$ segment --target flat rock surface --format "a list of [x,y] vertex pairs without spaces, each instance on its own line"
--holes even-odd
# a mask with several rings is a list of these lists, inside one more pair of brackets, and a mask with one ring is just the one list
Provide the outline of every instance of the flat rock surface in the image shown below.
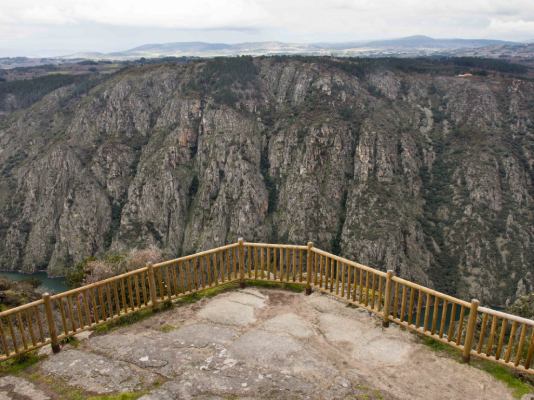
[[49,400],[52,398],[39,389],[32,383],[22,378],[13,376],[0,377],[0,400]]
[[[315,293],[310,296],[278,290],[248,288],[231,292],[156,314],[138,323],[118,329],[104,335],[93,335],[80,342],[77,348],[65,348],[58,354],[48,356],[35,367],[38,374],[49,382],[54,380],[91,394],[142,391],[142,400],[207,399],[281,399],[453,399],[457,398],[506,400],[514,398],[505,386],[483,371],[441,356],[420,343],[416,337],[392,324],[388,329],[381,328],[380,320],[363,310],[350,307],[328,296]],[[32,383],[29,373],[27,378],[6,376],[0,379],[0,399],[59,399],[64,397],[50,392],[50,384],[41,393],[38,380]]]

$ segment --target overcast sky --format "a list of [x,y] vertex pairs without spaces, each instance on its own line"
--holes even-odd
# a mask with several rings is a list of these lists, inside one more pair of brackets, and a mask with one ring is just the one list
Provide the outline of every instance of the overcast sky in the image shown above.
[[0,0],[0,56],[26,55],[31,56],[61,55],[82,51],[96,51],[105,52],[128,49],[142,44],[183,41],[236,42],[273,40],[290,42],[353,41],[399,37],[420,34],[438,37],[490,38],[523,41],[534,41],[534,0],[296,0],[37,0]]

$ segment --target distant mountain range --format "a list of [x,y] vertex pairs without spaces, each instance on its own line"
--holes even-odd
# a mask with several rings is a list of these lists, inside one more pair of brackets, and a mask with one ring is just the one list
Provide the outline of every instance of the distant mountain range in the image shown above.
[[107,61],[129,61],[144,58],[183,57],[209,57],[249,55],[253,56],[270,55],[299,55],[349,57],[383,57],[470,56],[513,60],[534,66],[534,43],[521,43],[498,40],[447,38],[438,39],[420,35],[395,39],[360,42],[345,42],[329,43],[325,42],[311,43],[288,43],[275,41],[265,42],[249,42],[233,44],[198,42],[182,42],[146,44],[127,50],[108,53],[92,52],[81,52],[60,57],[38,58],[17,57],[7,58],[0,58],[0,69],[10,69],[18,67],[31,67],[43,65],[70,63],[86,60]]
[[157,44],[147,44],[123,51],[108,53],[78,53],[62,57],[66,59],[78,58],[111,59],[121,60],[128,59],[163,57],[197,56],[202,57],[248,55],[298,54],[311,55],[362,56],[396,55],[401,56],[410,56],[427,55],[453,51],[461,49],[478,48],[490,46],[497,46],[514,45],[518,43],[498,40],[478,39],[437,39],[426,36],[419,35],[396,39],[362,42],[324,43],[308,43],[260,42],[239,43],[235,44],[196,42],[181,42]]

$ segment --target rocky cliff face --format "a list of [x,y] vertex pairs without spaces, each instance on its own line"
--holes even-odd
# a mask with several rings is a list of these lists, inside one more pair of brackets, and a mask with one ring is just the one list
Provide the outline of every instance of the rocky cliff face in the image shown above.
[[301,243],[311,240],[318,246],[382,269],[393,269],[404,277],[465,297],[474,297],[498,305],[534,289],[534,85],[531,81],[494,75],[461,79],[446,71],[415,71],[381,62],[292,58],[244,58],[193,62],[185,65],[164,64],[128,68],[80,90],[78,82],[59,87],[31,105],[0,120],[0,267],[28,271],[45,268],[55,276],[85,257],[111,250],[156,245],[172,256],[231,242],[241,235],[248,240]]

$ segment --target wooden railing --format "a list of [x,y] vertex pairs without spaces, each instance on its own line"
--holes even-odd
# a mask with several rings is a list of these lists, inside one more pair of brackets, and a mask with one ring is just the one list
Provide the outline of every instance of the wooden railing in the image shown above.
[[51,343],[54,352],[59,351],[61,340],[101,324],[149,307],[158,307],[159,303],[174,300],[207,288],[234,282],[244,284],[248,280],[256,280],[303,284],[308,294],[313,290],[324,292],[368,310],[382,318],[384,327],[393,322],[413,331],[450,345],[462,351],[464,361],[468,362],[472,355],[490,360],[533,375],[534,339],[534,321],[479,306],[477,299],[467,302],[398,277],[391,271],[383,272],[316,248],[310,242],[305,246],[256,243],[245,242],[241,239],[236,243],[145,267],[56,295],[44,294],[42,299],[0,313],[0,361]]

